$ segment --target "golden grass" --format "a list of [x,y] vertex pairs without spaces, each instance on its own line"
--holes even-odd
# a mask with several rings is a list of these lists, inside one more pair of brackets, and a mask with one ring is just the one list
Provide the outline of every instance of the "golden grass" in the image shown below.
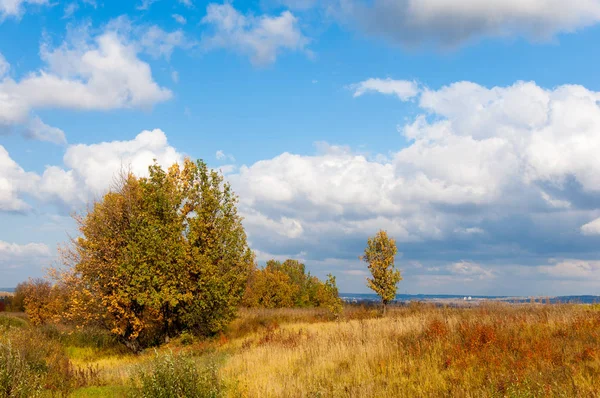
[[318,396],[339,397],[492,396],[600,396],[600,312],[584,306],[519,306],[492,304],[477,308],[441,308],[426,306],[393,309],[385,318],[319,323],[297,323],[278,326],[230,343],[233,353],[221,370],[221,377],[236,388],[228,390],[228,396],[269,397],[299,397]]
[[[244,309],[224,334],[211,340],[179,339],[159,348],[159,352],[188,353],[200,367],[210,363],[218,363],[223,395],[230,397],[526,397],[600,397],[600,306],[490,303],[472,307],[454,308],[420,304],[390,308],[384,318],[375,307],[346,306],[341,321],[332,321],[324,309],[287,309],[265,310]],[[133,374],[142,367],[151,367],[157,356],[154,349],[135,355],[85,347],[66,346],[66,350],[73,363],[79,367],[93,366],[99,369],[102,386],[77,390],[75,396],[98,396],[109,391],[115,396],[124,396]]]

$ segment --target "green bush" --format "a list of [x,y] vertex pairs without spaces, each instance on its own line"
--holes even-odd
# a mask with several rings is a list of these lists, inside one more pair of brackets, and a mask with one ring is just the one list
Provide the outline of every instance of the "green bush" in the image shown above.
[[12,346],[11,342],[0,342],[0,398],[35,397],[41,395],[42,385],[42,375],[32,367],[18,349]]
[[134,397],[155,398],[219,397],[221,393],[221,388],[216,366],[210,365],[201,368],[191,359],[182,355],[175,355],[171,353],[162,356],[158,355],[149,368],[139,370],[132,381],[136,387],[133,394]]
[[16,328],[26,328],[28,325],[27,321],[17,317],[0,315],[0,328],[4,327],[7,328],[13,327]]

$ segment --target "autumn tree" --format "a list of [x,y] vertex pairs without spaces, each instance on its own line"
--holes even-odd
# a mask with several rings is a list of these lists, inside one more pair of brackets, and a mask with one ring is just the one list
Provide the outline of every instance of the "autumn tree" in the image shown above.
[[285,308],[294,306],[294,298],[299,290],[297,286],[293,284],[289,276],[280,270],[269,268],[262,270],[258,270],[254,272],[250,279],[244,299],[244,305],[248,307],[273,308]]
[[342,300],[339,296],[338,288],[336,282],[336,278],[332,274],[328,274],[325,283],[319,283],[317,291],[317,301],[319,306],[326,307],[336,320],[339,318],[343,310],[343,304]]
[[115,186],[85,214],[76,216],[80,234],[61,250],[64,269],[55,271],[55,276],[59,283],[67,287],[70,292],[66,318],[78,324],[94,323],[110,330],[134,351],[148,345],[157,344],[184,330],[191,330],[204,335],[218,333],[234,316],[254,261],[236,206],[237,198],[222,176],[201,161],[196,162],[186,159],[182,167],[176,163],[167,170],[154,163],[149,169],[149,176],[140,178],[130,174],[123,175]]
[[388,303],[396,298],[397,283],[402,279],[400,271],[395,268],[394,263],[394,258],[397,252],[396,244],[394,239],[388,236],[386,231],[380,230],[375,236],[368,239],[367,246],[361,259],[367,263],[372,276],[372,278],[367,278],[367,285],[380,296],[382,302],[384,315]]
[[328,280],[324,283],[316,277],[307,272],[303,263],[297,260],[288,259],[283,262],[272,260],[268,260],[264,268],[253,270],[249,279],[244,298],[243,305],[250,307],[275,308],[294,307],[325,307],[338,308],[341,304],[335,284],[335,278],[330,275]]
[[21,306],[26,313],[30,322],[34,325],[41,325],[56,321],[63,309],[64,301],[65,298],[59,286],[51,284],[48,280],[39,278],[31,279],[31,277],[28,281],[20,283],[17,287],[16,291],[18,295],[16,296],[21,303],[16,304]]

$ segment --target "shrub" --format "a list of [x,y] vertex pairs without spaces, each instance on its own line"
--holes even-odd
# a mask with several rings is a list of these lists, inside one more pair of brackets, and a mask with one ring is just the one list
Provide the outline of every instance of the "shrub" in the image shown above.
[[176,355],[171,353],[164,355],[157,355],[150,368],[141,369],[133,377],[132,382],[136,387],[132,396],[137,397],[170,398],[175,397],[217,397],[221,395],[221,389],[216,366],[212,364],[205,367],[200,367],[195,364],[192,359],[182,355]]
[[35,397],[41,395],[42,385],[42,378],[40,373],[34,370],[23,355],[9,342],[6,343],[0,342],[0,398]]
[[11,316],[0,316],[0,327],[4,327],[9,328],[9,327],[16,328],[24,328],[28,326],[27,322],[24,320],[20,318]]
[[[67,396],[76,388],[94,384],[101,384],[98,368],[89,366],[85,368],[75,367],[69,359],[59,341],[48,337],[47,331],[43,332],[39,329],[27,328],[4,327],[0,329],[0,342],[2,354],[0,354],[0,371],[1,377],[0,398],[7,397],[35,396],[38,390],[43,389],[60,396]],[[24,388],[25,393],[19,393]]]

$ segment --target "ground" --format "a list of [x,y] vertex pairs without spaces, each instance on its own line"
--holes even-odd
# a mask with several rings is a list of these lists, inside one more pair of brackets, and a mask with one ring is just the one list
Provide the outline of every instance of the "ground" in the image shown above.
[[376,307],[346,306],[341,318],[336,320],[322,309],[241,310],[239,318],[233,322],[225,333],[212,339],[200,339],[187,334],[161,347],[135,355],[109,344],[87,344],[75,338],[57,337],[75,369],[91,369],[86,386],[70,390],[75,397],[125,396],[141,383],[135,376],[145,372],[150,374],[163,357],[186,358],[201,370],[200,382],[209,384],[210,395],[232,397],[366,397],[463,396],[467,397],[600,396],[600,307],[593,305],[576,305],[481,303],[474,306],[455,307],[414,303],[406,306],[392,307],[383,318]]

